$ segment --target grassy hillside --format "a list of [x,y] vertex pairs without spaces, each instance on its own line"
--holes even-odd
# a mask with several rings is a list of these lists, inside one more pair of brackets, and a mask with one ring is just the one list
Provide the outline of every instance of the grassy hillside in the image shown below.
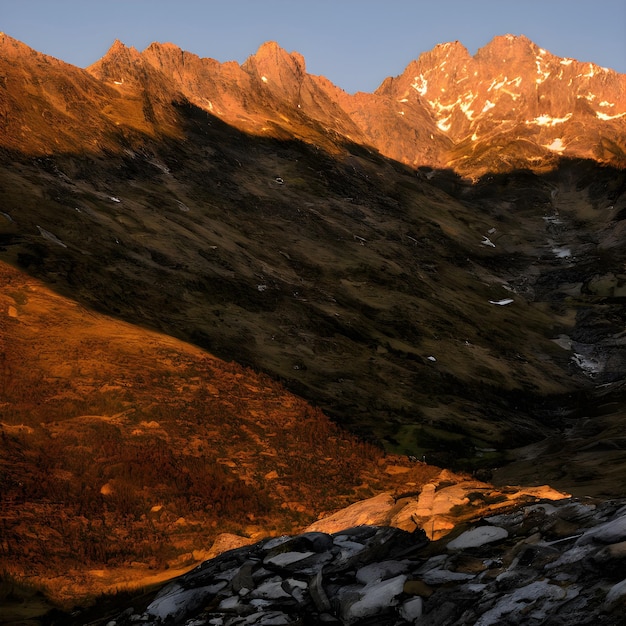
[[[316,519],[317,515],[399,483],[385,468],[399,461],[341,430],[319,411],[288,392],[265,375],[220,360],[184,342],[100,315],[64,298],[6,265],[1,265],[0,338],[2,347],[0,479],[2,483],[0,506],[0,571],[44,583],[58,598],[124,584],[174,568],[186,568],[203,558],[220,533],[236,534],[242,542],[259,536],[296,530]],[[417,482],[436,470],[417,465],[411,469]]]

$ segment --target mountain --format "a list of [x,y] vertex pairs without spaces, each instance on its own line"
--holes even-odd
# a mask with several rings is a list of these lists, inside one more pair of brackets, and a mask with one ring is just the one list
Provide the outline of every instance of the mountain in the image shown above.
[[[626,147],[623,139],[626,126],[626,78],[612,70],[572,59],[556,57],[526,38],[508,35],[496,37],[472,57],[459,42],[441,44],[409,64],[401,75],[387,78],[373,94],[347,94],[323,77],[308,75],[303,57],[296,52],[288,53],[272,41],[264,44],[241,65],[199,57],[172,44],[153,43],[141,53],[116,41],[104,57],[84,71],[36,52],[2,34],[3,59],[12,59],[11,66],[3,71],[6,82],[21,64],[20,77],[29,72],[26,63],[45,73],[47,79],[19,85],[27,91],[19,98],[50,99],[56,109],[48,115],[48,122],[59,127],[64,114],[75,120],[82,101],[90,101],[111,123],[128,125],[144,132],[157,121],[162,131],[174,121],[167,114],[168,104],[178,95],[245,132],[322,143],[326,149],[328,130],[357,144],[371,146],[383,155],[414,167],[450,168],[469,177],[523,167],[537,171],[555,166],[560,156],[589,159],[622,167],[626,162]],[[5,124],[11,132],[20,119],[15,117],[17,84],[7,83],[10,103],[4,106]],[[86,137],[72,145],[86,145],[95,139]],[[59,150],[63,146],[56,137],[54,147]],[[23,131],[18,144],[27,142]],[[40,139],[39,149],[45,151]]]
[[[2,187],[4,258],[89,305],[200,345],[221,357],[264,370],[362,436],[385,442],[394,450],[449,463],[464,459],[477,462],[475,448],[508,448],[534,442],[561,427],[567,412],[555,418],[554,406],[571,408],[580,388],[590,387],[588,364],[602,371],[602,382],[619,379],[624,359],[619,338],[623,248],[620,237],[624,171],[588,160],[560,159],[555,170],[533,172],[530,166],[473,182],[449,169],[413,168],[387,158],[367,144],[364,118],[346,112],[345,101],[367,103],[368,95],[347,96],[323,79],[306,75],[303,59],[268,43],[241,66],[200,59],[169,45],[153,45],[141,53],[116,42],[102,60],[85,71],[60,63],[3,36],[4,97],[15,116],[7,116]],[[497,39],[473,61],[457,46],[439,47],[398,79],[386,81],[371,101],[403,95],[401,82],[448,53],[471,66],[506,40]],[[448,134],[462,125],[444,131],[414,88],[415,133],[433,130],[435,161],[455,148]],[[529,66],[533,47],[525,39],[512,46],[511,64]],[[615,129],[625,118],[593,119],[620,141]],[[409,121],[396,113],[390,119],[375,109],[388,126]],[[612,85],[624,77],[602,71]]]
[[[538,169],[552,167],[559,155],[577,158],[588,158],[622,167],[626,162],[626,147],[623,139],[626,126],[626,78],[609,69],[554,56],[526,38],[507,35],[495,38],[472,57],[459,42],[439,45],[410,64],[400,76],[386,79],[374,94],[348,95],[321,77],[307,75],[303,58],[297,53],[289,54],[272,41],[265,44],[241,66],[202,59],[170,45],[151,44],[141,55],[143,65],[162,71],[191,102],[248,132],[267,133],[267,123],[284,128],[292,136],[311,139],[309,129],[303,133],[300,127],[314,120],[354,142],[370,145],[386,156],[413,166],[449,167],[471,177],[523,167]],[[101,80],[125,73],[115,64],[119,50],[118,43],[90,71]],[[107,64],[116,67],[112,74],[101,69]]]
[[[620,378],[624,359],[619,338],[621,320],[623,171],[593,160],[574,160],[544,148],[539,162],[519,151],[511,132],[545,143],[548,132],[588,127],[594,155],[608,136],[623,141],[620,92],[625,77],[589,66],[585,77],[579,62],[556,59],[523,38],[497,38],[473,58],[458,44],[438,46],[371,94],[347,95],[324,79],[306,74],[303,57],[267,43],[241,66],[199,58],[168,44],[154,44],[141,53],[116,41],[104,58],[85,71],[46,57],[2,35],[3,100],[6,104],[2,182],[4,258],[87,304],[193,342],[218,355],[265,370],[363,436],[386,442],[393,449],[446,463],[475,457],[474,448],[504,448],[531,443],[560,429],[568,411],[555,418],[554,406],[574,408],[579,389]],[[452,170],[432,169],[431,163],[447,163],[470,131],[490,140],[481,155],[499,154],[493,173],[474,182]],[[564,110],[593,87],[598,101],[614,103],[611,119]],[[386,140],[418,170],[384,157]],[[385,106],[404,100],[407,115],[385,115]],[[521,122],[501,118],[510,99]],[[460,89],[476,95],[475,109],[466,109]],[[563,91],[564,77],[577,83],[560,98],[540,96]],[[414,149],[430,151],[422,163],[406,146],[409,139]],[[473,177],[483,171],[471,154],[463,162],[476,164]],[[498,105],[478,114],[484,98]],[[524,170],[509,169],[523,155]],[[467,428],[467,413],[477,422]]]
[[[194,466],[230,487],[226,508],[253,496],[249,482],[277,486],[257,507],[285,508],[285,531],[296,531],[300,515],[316,516],[385,487],[384,454],[414,477],[416,492],[432,469],[407,458],[491,477],[496,484],[549,484],[578,496],[612,497],[624,494],[624,300],[626,280],[625,76],[585,63],[555,57],[523,37],[498,37],[472,57],[458,42],[435,47],[370,94],[347,94],[324,78],[307,74],[304,58],[268,42],[241,65],[199,58],[170,44],[153,44],[141,52],[117,42],[100,61],[83,70],[46,56],[3,34],[0,38],[0,252],[4,275],[2,331],[4,474],[13,485],[4,523],[16,530],[3,552],[29,545],[28,560],[41,558],[14,512],[27,501],[32,520],[43,506],[51,517],[53,494],[78,494],[80,470],[62,465],[66,444],[79,450],[75,462],[99,454],[88,475],[93,502],[104,508],[103,485],[135,475],[138,481],[122,501],[140,527],[150,514],[156,479],[141,462],[153,458],[135,445],[135,428],[168,468],[162,488],[176,504],[177,468],[187,468],[184,493],[191,498]],[[188,441],[214,436],[232,443],[218,459],[237,457],[240,442],[214,424],[205,404],[221,415],[236,413],[256,461],[243,468],[216,465],[211,446],[190,452]],[[65,311],[45,324],[27,316],[31,287],[50,296],[38,305],[42,314],[62,300]],[[59,533],[85,531],[96,546],[103,527],[85,515],[84,528],[68,524]],[[290,437],[313,419],[304,463]],[[205,391],[211,375],[229,382],[224,402]],[[19,470],[28,473],[33,492],[21,503]],[[261,457],[280,453],[289,471],[269,466]],[[268,401],[294,408],[291,414],[264,412]],[[323,457],[319,445],[341,440],[346,444]],[[158,332],[168,347],[148,350]],[[313,473],[318,479],[312,492],[301,488]],[[105,360],[113,350],[123,368]],[[189,537],[176,548],[189,552]],[[37,479],[50,469],[50,483]],[[55,535],[55,551],[66,545]],[[104,449],[115,452],[111,466]]]
[[[473,176],[490,171],[499,172],[521,167],[538,168],[553,166],[557,155],[589,159],[624,166],[624,133],[626,118],[625,77],[608,69],[570,59],[556,57],[524,37],[506,35],[494,39],[472,57],[459,42],[440,45],[410,64],[400,77],[385,80],[375,95],[389,98],[397,108],[410,109],[419,105],[429,112],[437,127],[454,145],[443,154],[439,164]],[[400,154],[389,147],[385,152],[388,156],[406,161]]]

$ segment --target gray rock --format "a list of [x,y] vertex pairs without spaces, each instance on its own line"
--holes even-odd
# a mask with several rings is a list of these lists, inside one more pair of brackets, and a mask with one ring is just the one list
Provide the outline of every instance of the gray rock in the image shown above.
[[283,589],[283,579],[277,576],[265,581],[255,589],[251,590],[250,596],[255,599],[284,600],[292,599],[291,595]]
[[320,613],[329,613],[331,610],[331,604],[322,584],[322,575],[320,570],[310,581],[309,586],[309,591],[315,607]]
[[626,578],[611,587],[606,596],[603,607],[603,610],[610,611],[620,604],[623,604],[626,599]]
[[507,538],[510,535],[506,529],[498,526],[479,526],[463,533],[451,541],[447,545],[448,549],[452,550],[456,550],[479,547],[489,543],[500,541]]
[[581,537],[576,541],[577,545],[585,545],[592,542],[597,542],[607,544],[613,544],[622,541],[626,539],[626,515],[608,521],[602,524],[593,527],[584,532]]
[[550,506],[526,506],[480,520],[451,542],[426,543],[421,533],[409,533],[395,528],[359,527],[331,535],[311,532],[301,536],[276,538],[225,553],[163,587],[143,615],[121,614],[114,619],[117,626],[130,626],[136,622],[159,625],[171,622],[188,626],[268,626],[329,624],[347,626],[477,626],[525,624],[552,626],[584,625],[613,626],[624,623],[623,608],[626,603],[626,538],[625,501],[582,503],[573,500],[553,502]]
[[423,599],[419,596],[404,602],[400,608],[399,613],[403,619],[409,622],[413,622],[423,615]]
[[341,607],[340,614],[346,624],[355,624],[362,618],[378,615],[387,611],[398,603],[398,597],[403,591],[404,583],[406,579],[406,575],[400,575],[393,578],[368,584],[362,587],[356,594],[356,599],[345,600],[341,602]]
[[409,569],[409,564],[405,562],[393,561],[384,561],[382,562],[372,563],[361,568],[356,571],[356,580],[362,584],[366,585],[377,581],[384,580],[405,572]]
[[230,584],[233,591],[237,593],[243,588],[252,589],[254,585],[254,580],[252,575],[254,563],[250,561],[246,561],[236,572],[231,580]]

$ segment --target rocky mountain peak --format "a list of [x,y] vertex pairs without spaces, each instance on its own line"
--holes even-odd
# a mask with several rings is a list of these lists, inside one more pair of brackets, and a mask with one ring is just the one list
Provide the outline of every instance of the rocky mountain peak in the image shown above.
[[127,47],[121,40],[116,38],[111,46],[107,52],[107,54],[113,54],[129,50],[135,50],[134,47]]
[[12,56],[18,54],[33,54],[35,51],[30,48],[25,44],[15,39],[3,32],[0,32],[0,49],[3,56]]
[[133,63],[139,62],[140,55],[136,48],[132,46],[126,46],[120,39],[116,39],[107,52],[101,60],[122,59],[126,62]]
[[262,44],[256,54],[248,58],[242,65],[242,69],[256,77],[274,91],[278,90],[292,96],[297,92],[306,74],[306,68],[304,59],[301,54],[295,52],[289,53],[273,41]]
[[165,75],[167,79],[175,84],[177,88],[198,88],[198,83],[209,83],[217,78],[221,64],[213,59],[203,59],[192,53],[184,50],[174,44],[153,42],[141,52],[142,61]]
[[91,76],[87,71],[46,55],[3,33],[0,37],[0,86],[4,87],[0,103],[1,142],[3,147],[9,147],[27,154],[40,154],[64,149],[75,150],[86,145],[92,146],[99,143],[107,124],[93,104],[101,98],[110,99],[111,90]]
[[143,65],[139,52],[133,47],[128,47],[117,38],[103,57],[87,68],[90,73],[100,80],[119,82],[124,78],[129,78],[132,76],[137,76],[139,68]]
[[[435,128],[431,138],[441,134],[453,142],[454,148],[437,151],[447,164],[464,171],[498,171],[503,163],[493,151],[498,145],[517,145],[520,150],[515,159],[520,165],[545,166],[560,156],[592,158],[614,162],[617,154],[622,164],[625,160],[624,148],[615,127],[626,122],[626,78],[608,69],[553,55],[524,36],[503,35],[496,37],[472,57],[459,42],[439,45],[408,65],[401,76],[386,80],[376,92],[376,96],[393,99],[395,126],[403,126],[419,110],[426,112]],[[398,152],[391,146],[390,156],[408,162],[405,145]],[[381,124],[371,117],[369,124]]]
[[298,69],[303,74],[306,70],[304,57],[296,51],[288,52],[277,43],[273,41],[269,41],[262,44],[254,55],[249,59],[253,59],[256,65],[262,65],[266,63],[279,65],[286,64]]
[[171,43],[167,43],[153,42],[145,49],[141,53],[142,58],[159,59],[162,65],[165,60],[179,64],[184,65],[189,56],[196,57],[192,53],[188,53],[184,51],[179,47]]
[[431,50],[420,55],[415,64],[420,67],[436,68],[444,64],[450,63],[451,65],[467,63],[472,58],[466,47],[460,41],[454,41],[437,45]]
[[[305,59],[297,52],[288,52],[273,41],[266,42],[240,66],[237,62],[222,63],[187,52],[170,43],[153,43],[141,53],[117,39],[103,58],[88,68],[87,72],[118,92],[134,92],[148,103],[168,103],[182,95],[192,103],[247,132],[288,134],[321,145],[320,127],[373,147],[386,156],[412,166],[449,167],[470,177],[514,167],[550,168],[560,157],[589,158],[620,166],[626,163],[625,127],[626,119],[626,77],[606,68],[553,55],[524,36],[499,35],[472,56],[459,40],[439,45],[408,64],[402,75],[386,79],[373,94],[347,95],[324,78],[307,74]],[[3,34],[3,57],[14,57],[27,64],[38,54]],[[502,145],[514,146],[504,161],[498,154]],[[143,108],[153,120],[153,104]],[[35,63],[49,62],[42,54]]]
[[60,60],[42,53],[32,48],[26,44],[18,40],[3,32],[0,32],[0,64],[5,60],[10,60],[13,66],[27,66],[31,64],[40,65],[44,64],[49,67],[62,67],[69,72],[78,69]]
[[513,59],[518,58],[530,57],[537,54],[539,47],[525,35],[518,35],[507,34],[496,36],[484,46],[478,50],[475,56],[476,60],[483,62],[489,61],[502,62],[509,62]]

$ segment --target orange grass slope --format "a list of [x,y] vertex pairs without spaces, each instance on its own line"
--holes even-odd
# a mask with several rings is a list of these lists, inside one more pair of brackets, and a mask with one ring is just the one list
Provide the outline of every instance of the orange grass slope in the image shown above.
[[45,585],[54,597],[68,601],[129,582],[170,569],[190,566],[202,558],[220,533],[230,532],[249,542],[263,535],[299,530],[324,511],[336,509],[385,489],[427,481],[437,470],[418,464],[395,475],[387,466],[402,462],[338,429],[321,413],[267,377],[226,362],[180,341],[87,310],[7,265],[0,267],[0,570]]

